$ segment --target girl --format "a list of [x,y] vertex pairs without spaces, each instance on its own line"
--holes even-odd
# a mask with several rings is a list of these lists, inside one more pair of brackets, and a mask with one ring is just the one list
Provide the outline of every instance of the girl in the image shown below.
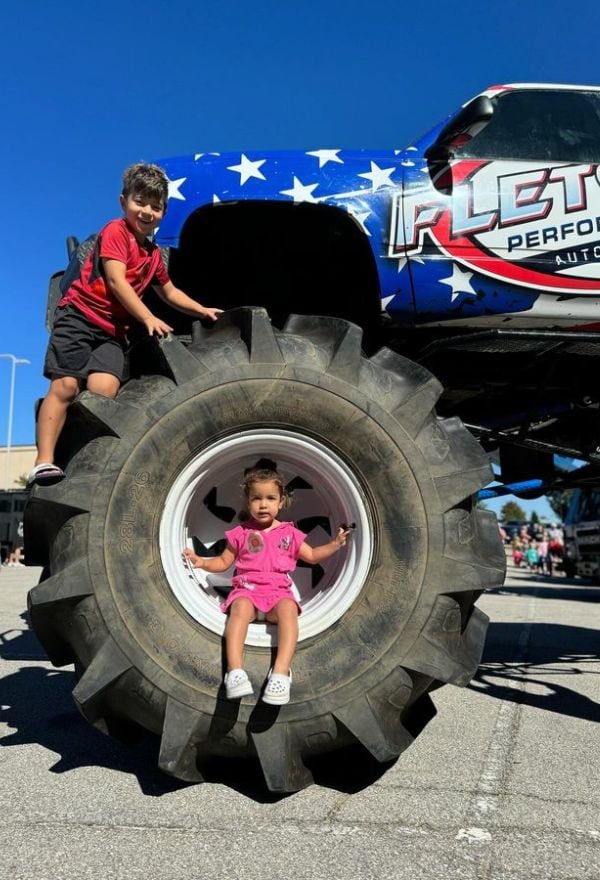
[[294,570],[298,558],[312,565],[322,562],[346,544],[350,531],[348,527],[340,527],[336,536],[329,543],[312,548],[303,539],[307,536],[291,523],[277,520],[278,512],[290,503],[282,478],[271,460],[261,459],[254,467],[246,471],[242,486],[246,500],[248,518],[237,527],[226,532],[227,546],[219,556],[212,558],[199,557],[188,547],[182,553],[196,568],[215,573],[226,571],[235,561],[236,569],[232,582],[233,589],[220,609],[229,615],[225,631],[227,668],[224,682],[228,699],[235,699],[253,693],[252,684],[242,666],[243,648],[249,624],[258,618],[277,624],[278,644],[274,665],[269,675],[262,699],[268,704],[281,705],[289,702],[292,677],[290,665],[298,639],[298,615],[301,610],[292,592],[289,572]]
[[527,562],[529,569],[536,570],[538,566],[539,557],[536,540],[532,540],[532,541],[527,550],[526,555]]

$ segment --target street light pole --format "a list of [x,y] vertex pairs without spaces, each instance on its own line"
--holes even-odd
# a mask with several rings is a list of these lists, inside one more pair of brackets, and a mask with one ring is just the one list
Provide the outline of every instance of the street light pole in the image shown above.
[[9,489],[10,477],[10,458],[12,438],[12,431],[14,398],[15,374],[17,365],[26,364],[30,364],[30,360],[19,358],[12,354],[2,353],[0,358],[8,359],[12,362],[11,370],[8,423],[8,431],[6,452],[5,475],[5,489]]

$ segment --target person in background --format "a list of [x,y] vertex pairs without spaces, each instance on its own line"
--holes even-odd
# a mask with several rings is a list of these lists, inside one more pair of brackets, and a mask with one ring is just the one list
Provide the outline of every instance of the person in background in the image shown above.
[[513,564],[518,568],[520,567],[523,560],[523,546],[521,538],[519,535],[515,535],[512,542],[512,552]]
[[549,549],[549,538],[548,533],[545,529],[542,534],[542,538],[538,543],[538,569],[541,574],[545,574],[552,575],[552,562]]
[[526,554],[527,565],[530,570],[537,570],[538,565],[539,561],[539,555],[536,541],[532,540],[527,549]]

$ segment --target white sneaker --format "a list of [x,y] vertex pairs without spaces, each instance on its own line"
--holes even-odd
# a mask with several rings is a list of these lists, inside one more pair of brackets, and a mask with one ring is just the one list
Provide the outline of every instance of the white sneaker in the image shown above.
[[272,705],[284,705],[288,703],[290,699],[290,691],[292,680],[292,673],[290,668],[289,675],[285,675],[274,673],[270,671],[265,689],[262,698],[263,702]]
[[243,696],[253,694],[253,689],[252,684],[244,670],[240,668],[229,671],[224,678],[224,682],[226,689],[226,695],[227,699],[237,699]]

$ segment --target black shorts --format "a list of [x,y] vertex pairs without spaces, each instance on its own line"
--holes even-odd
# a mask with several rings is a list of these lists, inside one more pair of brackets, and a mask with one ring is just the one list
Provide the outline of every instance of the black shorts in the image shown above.
[[53,327],[46,354],[44,365],[44,376],[49,379],[68,376],[85,380],[91,372],[107,373],[113,375],[122,382],[124,378],[126,340],[117,339],[90,321],[72,305],[56,308]]

